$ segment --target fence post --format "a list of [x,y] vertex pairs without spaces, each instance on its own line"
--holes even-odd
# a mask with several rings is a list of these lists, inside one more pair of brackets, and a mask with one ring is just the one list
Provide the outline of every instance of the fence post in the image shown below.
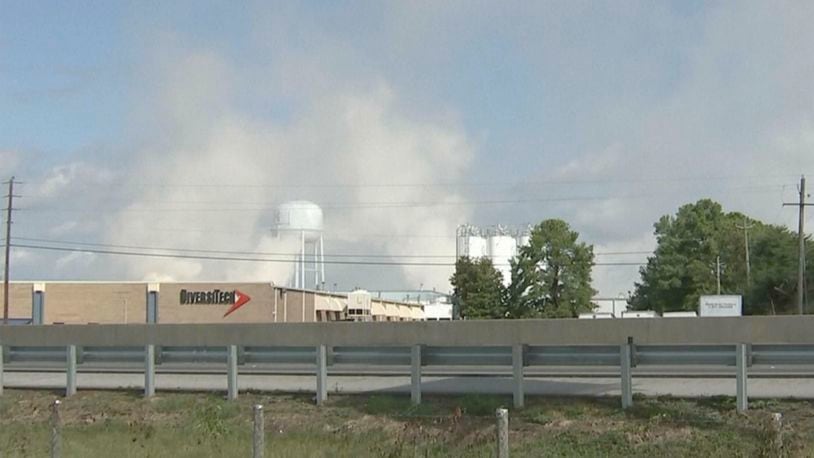
[[772,413],[772,428],[774,436],[773,439],[773,446],[778,456],[782,456],[783,443],[782,424],[782,413]]
[[76,358],[76,345],[69,345],[67,348],[66,389],[66,397],[68,397],[76,394],[77,388],[77,383],[76,379],[77,375],[76,366],[77,363]]
[[52,405],[51,418],[50,452],[51,458],[60,458],[61,456],[62,443],[61,438],[61,422],[59,409],[61,404],[60,400],[55,400]]
[[236,400],[238,396],[238,384],[237,361],[237,345],[228,345],[227,364],[227,396],[228,400]]
[[744,413],[748,408],[747,383],[747,362],[746,345],[742,343],[736,344],[736,401],[737,411],[740,413]]
[[503,408],[498,408],[496,412],[496,422],[497,444],[497,458],[508,458],[509,456],[508,418],[508,410]]
[[319,406],[327,400],[327,350],[325,345],[320,345],[316,347],[316,402]]
[[152,397],[155,393],[155,347],[152,343],[145,347],[145,376],[144,395],[147,397]]
[[253,458],[263,458],[265,448],[264,441],[265,437],[264,432],[264,422],[263,405],[257,404],[253,406],[254,419],[253,438]]
[[421,404],[421,360],[422,358],[421,345],[413,345],[411,348],[411,402],[416,405]]
[[625,409],[632,407],[633,403],[632,370],[632,344],[629,342],[620,346],[620,364],[621,386],[621,398],[622,408]]
[[524,408],[524,345],[520,344],[515,344],[512,348],[513,383],[514,382],[513,396],[514,406],[516,408]]

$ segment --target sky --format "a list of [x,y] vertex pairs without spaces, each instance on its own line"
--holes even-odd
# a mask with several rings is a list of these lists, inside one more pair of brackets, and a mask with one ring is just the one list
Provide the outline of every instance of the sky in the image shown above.
[[[224,251],[228,256],[286,260],[296,245],[271,233],[276,205],[291,200],[312,200],[325,211],[325,256],[334,261],[384,261],[378,265],[329,263],[326,280],[341,290],[361,287],[373,290],[435,289],[448,292],[455,250],[455,229],[459,224],[526,226],[548,218],[563,218],[596,250],[598,264],[592,272],[598,296],[615,297],[632,289],[641,263],[654,247],[653,222],[684,204],[708,197],[723,203],[725,209],[796,229],[797,213],[781,203],[795,201],[800,175],[814,176],[814,3],[802,1],[520,2],[461,1],[361,2],[0,2],[0,177],[20,179],[12,237],[14,245],[76,247],[106,251],[144,251],[148,248]],[[288,281],[291,263],[146,257],[14,247],[11,279]]]

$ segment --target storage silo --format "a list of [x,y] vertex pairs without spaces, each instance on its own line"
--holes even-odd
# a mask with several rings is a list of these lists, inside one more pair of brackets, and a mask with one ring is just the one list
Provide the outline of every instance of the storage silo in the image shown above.
[[527,228],[521,232],[518,238],[518,251],[520,247],[528,246],[530,245],[531,229],[532,228]]
[[481,231],[477,227],[469,225],[463,225],[458,227],[457,233],[456,248],[457,259],[466,256],[472,258],[479,258],[489,255],[487,243],[486,239],[481,235]]
[[488,244],[489,256],[495,268],[502,274],[504,285],[508,286],[511,282],[511,271],[510,262],[517,254],[517,238],[507,234],[503,228],[498,227],[493,234],[488,237]]

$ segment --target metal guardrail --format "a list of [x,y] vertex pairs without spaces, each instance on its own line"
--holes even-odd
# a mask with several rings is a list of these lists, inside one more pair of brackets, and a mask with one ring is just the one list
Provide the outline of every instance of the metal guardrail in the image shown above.
[[797,365],[814,364],[814,345],[778,345],[765,344],[761,345],[751,345],[751,364],[774,365]]
[[634,345],[633,349],[634,355],[634,365],[702,365],[735,366],[735,350],[733,345],[700,345],[688,346],[666,345]]
[[[522,407],[524,402],[523,386],[524,368],[547,366],[604,366],[620,368],[623,408],[633,404],[632,366],[670,366],[693,365],[735,367],[738,410],[746,410],[746,367],[752,364],[776,366],[814,364],[814,344],[658,345],[636,345],[630,342],[622,345],[526,345],[500,346],[315,346],[239,346],[235,345],[206,347],[192,346],[76,346],[58,347],[4,346],[2,363],[65,363],[67,376],[66,389],[69,395],[75,392],[77,365],[89,363],[144,363],[146,395],[154,393],[155,364],[177,363],[226,365],[230,399],[237,397],[237,378],[239,365],[262,363],[277,364],[300,364],[312,368],[317,379],[317,403],[327,398],[327,366],[366,365],[410,366],[413,402],[420,402],[421,368],[434,366],[511,367],[514,381],[514,402],[516,407]],[[2,378],[2,369],[0,365],[0,382]]]
[[[736,362],[735,345],[634,345],[632,347],[632,366],[678,366],[682,365],[715,366],[734,366]],[[523,367],[550,366],[620,366],[619,347],[606,345],[570,345],[566,346],[523,346]],[[480,347],[422,346],[422,366],[512,366],[512,347],[488,346]],[[411,366],[411,347],[355,347],[340,346],[328,348],[328,365]],[[814,345],[747,345],[748,365],[814,365]],[[315,347],[276,347],[238,346],[238,365],[259,363],[272,364],[314,364],[316,352]],[[228,347],[191,347],[170,346],[155,348],[156,363],[223,364],[227,363]],[[145,356],[145,347],[95,347],[77,347],[77,363],[143,363]],[[65,347],[6,346],[4,350],[4,363],[63,363],[67,355]]]
[[620,366],[620,361],[619,346],[610,346],[606,345],[596,346],[591,345],[577,346],[572,345],[570,346],[527,346],[525,353],[525,366]]

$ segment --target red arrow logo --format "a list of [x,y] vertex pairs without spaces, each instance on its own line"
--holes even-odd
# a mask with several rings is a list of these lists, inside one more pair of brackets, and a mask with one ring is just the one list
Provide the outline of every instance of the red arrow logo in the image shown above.
[[251,300],[249,296],[235,289],[234,293],[235,297],[235,301],[233,305],[229,308],[223,316],[224,319],[226,317],[238,309]]

